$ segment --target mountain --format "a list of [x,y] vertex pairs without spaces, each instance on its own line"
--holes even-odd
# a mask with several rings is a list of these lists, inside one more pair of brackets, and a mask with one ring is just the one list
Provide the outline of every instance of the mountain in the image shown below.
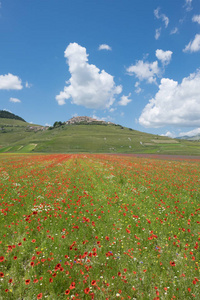
[[183,140],[196,141],[200,141],[200,134],[198,134],[194,136],[187,136],[177,137],[177,139],[183,139],[181,140],[185,139]]
[[3,153],[9,152],[24,153],[30,152],[35,153],[119,153],[144,153],[194,155],[200,155],[200,146],[199,142],[174,139],[167,137],[144,133],[112,123],[98,120],[86,116],[82,117],[75,117],[65,122],[55,122],[52,127],[47,127],[28,123],[23,120],[0,117],[0,152]]

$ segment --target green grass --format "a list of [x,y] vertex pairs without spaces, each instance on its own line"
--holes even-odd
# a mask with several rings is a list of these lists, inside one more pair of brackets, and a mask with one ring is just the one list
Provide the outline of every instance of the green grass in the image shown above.
[[126,299],[163,299],[200,299],[199,259],[200,261],[199,183],[200,160],[192,161],[188,160],[176,161],[106,155],[24,155],[0,154],[1,185],[0,190],[0,219],[1,223],[0,240],[0,300],[7,300],[62,299],[86,300],[91,299],[105,300]]
[[[0,123],[5,122],[4,130],[0,132],[0,140],[1,145],[0,152],[23,152],[56,153],[77,153],[81,152],[90,153],[148,153],[171,154],[194,155],[200,155],[200,142],[180,140],[174,140],[167,137],[153,135],[129,129],[121,126],[107,125],[66,125],[50,130],[40,130],[36,132],[27,128],[33,125],[24,122],[13,120],[0,119]],[[23,146],[22,150],[17,150],[17,148]],[[38,144],[34,147],[29,146],[32,144]],[[8,147],[12,146],[9,151],[8,149]]]

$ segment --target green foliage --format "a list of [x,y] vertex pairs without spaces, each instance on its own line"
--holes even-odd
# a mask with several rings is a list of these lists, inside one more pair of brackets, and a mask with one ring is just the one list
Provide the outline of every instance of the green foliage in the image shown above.
[[0,118],[4,118],[11,119],[19,120],[25,122],[26,122],[24,119],[16,115],[5,110],[0,110]]
[[66,124],[64,123],[66,122],[57,121],[55,123],[54,121],[53,128],[59,127]]

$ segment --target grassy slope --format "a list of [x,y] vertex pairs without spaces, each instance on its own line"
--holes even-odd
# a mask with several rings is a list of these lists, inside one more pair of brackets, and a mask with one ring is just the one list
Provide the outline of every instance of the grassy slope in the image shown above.
[[15,120],[4,119],[0,119],[0,129],[3,125],[4,130],[0,130],[0,143],[1,147],[0,152],[17,152],[21,153],[30,152],[52,152],[56,153],[77,152],[127,153],[149,153],[172,154],[177,154],[200,155],[200,146],[199,142],[195,142],[170,139],[166,137],[157,136],[128,129],[120,126],[107,125],[67,125],[51,130],[40,131],[36,132],[27,130],[27,126],[37,126],[31,124]]

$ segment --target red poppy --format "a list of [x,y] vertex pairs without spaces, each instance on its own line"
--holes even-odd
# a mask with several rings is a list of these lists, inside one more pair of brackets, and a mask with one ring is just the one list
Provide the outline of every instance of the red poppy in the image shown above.
[[13,259],[16,260],[17,260],[17,256],[14,256]]
[[69,288],[72,289],[76,288],[75,287],[75,282],[72,282]]
[[5,292],[8,292],[10,290],[6,289],[5,288]]
[[174,261],[170,261],[170,265],[173,266],[175,266],[176,265]]
[[52,277],[51,279],[50,277],[49,282],[52,283],[53,281]]
[[4,273],[2,272],[0,272],[0,277],[4,278],[2,277],[4,277]]
[[30,279],[26,279],[25,282],[26,285],[29,285],[30,283]]
[[3,262],[5,258],[3,257],[5,256],[0,256],[0,262]]
[[7,282],[12,283],[13,281],[13,279],[9,279],[9,281]]
[[84,291],[85,294],[89,294],[90,290],[89,287],[87,288],[85,288]]
[[37,241],[34,239],[32,239],[32,242],[35,243]]
[[34,279],[33,282],[33,283],[37,283],[38,281],[38,279]]
[[96,281],[94,280],[92,280],[91,285],[96,285]]
[[44,294],[40,293],[37,295],[37,299],[42,299],[42,295]]
[[66,295],[69,295],[70,294],[70,290],[68,288],[65,292]]

